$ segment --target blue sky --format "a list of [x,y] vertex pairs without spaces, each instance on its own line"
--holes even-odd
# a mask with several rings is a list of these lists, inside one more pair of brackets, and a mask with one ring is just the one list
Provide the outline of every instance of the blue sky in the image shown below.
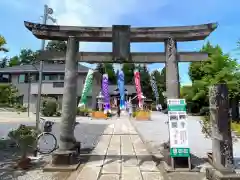
[[[1,0],[0,5],[1,9],[0,14],[0,21],[1,25],[0,32],[7,40],[7,46],[10,50],[7,56],[17,55],[22,48],[29,48],[36,50],[40,48],[40,40],[36,39],[23,25],[24,20],[36,22],[41,22],[40,16],[43,14],[43,5],[46,3],[55,10],[54,16],[60,25],[106,26],[110,26],[113,24],[128,24],[134,26],[166,26],[183,25],[202,24],[212,22],[219,22],[219,27],[204,41],[178,43],[178,51],[195,51],[200,49],[204,43],[208,40],[213,44],[218,44],[223,48],[224,52],[228,53],[237,58],[236,51],[236,43],[240,37],[240,25],[239,21],[240,13],[240,0],[234,0],[229,1],[223,0],[203,0],[199,1],[189,0],[138,0],[62,0],[40,0],[36,1],[24,0]],[[131,51],[159,52],[163,51],[163,43],[136,43],[131,45]],[[86,51],[111,51],[111,43],[80,43],[81,50]],[[185,84],[190,82],[188,75],[188,63],[180,63],[180,72],[181,82]],[[161,69],[165,64],[153,64],[148,66],[150,70]],[[5,54],[1,54],[0,56],[5,56]]]

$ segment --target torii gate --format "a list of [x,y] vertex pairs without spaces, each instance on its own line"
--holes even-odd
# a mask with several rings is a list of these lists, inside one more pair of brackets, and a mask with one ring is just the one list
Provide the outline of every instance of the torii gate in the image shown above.
[[[76,61],[82,62],[95,63],[103,62],[124,63],[132,62],[137,63],[166,63],[166,76],[167,98],[179,98],[180,92],[178,62],[190,62],[199,61],[207,59],[208,54],[199,52],[177,52],[177,42],[203,40],[213,31],[217,28],[217,23],[212,23],[199,25],[189,26],[159,27],[150,27],[132,28],[129,26],[123,25],[114,25],[111,27],[96,27],[62,26],[38,24],[29,22],[24,22],[27,29],[31,31],[35,37],[39,39],[52,40],[62,40],[67,41],[67,50],[66,54],[58,52],[48,52],[44,51],[40,53],[39,58],[41,60],[66,60],[65,71],[65,82],[63,98],[63,111],[61,124],[60,145],[59,150],[68,154],[75,142],[73,127],[75,120],[76,94],[77,90],[76,86],[77,82],[75,77],[77,71]],[[130,52],[130,42],[164,42],[165,46],[165,52],[161,53],[143,53],[139,52],[135,53]],[[101,53],[99,52],[79,52],[79,41],[84,42],[113,42],[113,51]]]

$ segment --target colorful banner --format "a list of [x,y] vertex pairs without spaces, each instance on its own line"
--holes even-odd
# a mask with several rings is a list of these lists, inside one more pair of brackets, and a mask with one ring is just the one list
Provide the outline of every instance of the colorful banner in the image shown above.
[[134,72],[135,81],[136,89],[139,102],[139,107],[142,108],[142,94],[140,80],[140,73],[137,71]]
[[79,104],[78,107],[80,107],[84,105],[86,105],[87,101],[87,96],[88,96],[91,89],[92,89],[92,85],[93,79],[94,70],[90,69],[88,72],[88,73],[85,80],[84,87],[82,91],[81,99]]
[[157,86],[155,78],[155,77],[152,73],[150,80],[151,86],[154,93],[156,100],[157,105],[159,100],[159,95]]
[[102,91],[104,98],[104,111],[107,112],[110,110],[110,100],[109,93],[108,78],[108,74],[103,74],[102,83]]
[[118,80],[117,78],[119,92],[120,94],[120,109],[125,109],[125,94],[124,79],[124,74],[122,70],[120,70],[120,72],[119,70],[117,74]]

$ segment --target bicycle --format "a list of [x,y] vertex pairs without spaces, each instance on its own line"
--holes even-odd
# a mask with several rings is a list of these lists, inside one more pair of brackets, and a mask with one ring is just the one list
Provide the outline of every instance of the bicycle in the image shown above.
[[[43,126],[43,132],[40,133],[37,138],[37,146],[36,151],[42,154],[49,154],[53,152],[54,151],[59,148],[58,143],[57,145],[57,140],[56,136],[52,133],[52,128],[55,123],[51,121],[45,121],[45,119],[40,118],[42,122]],[[51,139],[52,141],[54,143],[50,144],[52,146],[48,149],[40,149],[42,148],[41,141],[42,139],[45,145],[49,145],[49,142],[52,142],[48,140],[46,140],[47,137]],[[75,122],[75,128],[79,123],[80,122]]]
[[[58,149],[57,139],[53,133],[50,132],[52,132],[52,128],[54,124],[54,122],[50,121],[45,121],[45,119],[40,118],[42,122],[41,122],[43,125],[43,130],[38,136],[36,142],[37,140],[37,146],[36,151],[40,153],[41,154],[49,154]],[[44,149],[45,145],[50,148],[45,148]],[[43,140],[43,144],[41,143]]]

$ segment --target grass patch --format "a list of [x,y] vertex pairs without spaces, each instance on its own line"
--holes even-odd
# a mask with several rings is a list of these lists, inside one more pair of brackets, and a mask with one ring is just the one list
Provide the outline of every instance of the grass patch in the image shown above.
[[231,125],[232,130],[235,131],[238,136],[240,136],[240,124],[235,122],[232,122]]

